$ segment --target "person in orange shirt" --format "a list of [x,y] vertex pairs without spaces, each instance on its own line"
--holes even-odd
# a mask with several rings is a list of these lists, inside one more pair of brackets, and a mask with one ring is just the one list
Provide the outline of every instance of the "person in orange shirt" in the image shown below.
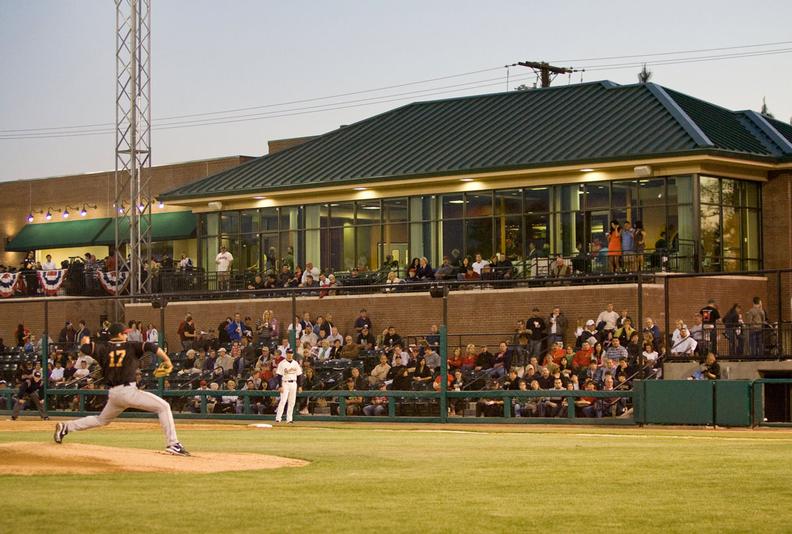
[[562,359],[565,358],[565,351],[563,347],[563,342],[555,342],[549,351],[549,353],[552,357],[553,361],[556,365],[560,365]]
[[608,236],[608,262],[611,272],[617,272],[620,270],[621,256],[622,255],[621,226],[617,220],[612,220],[610,224],[610,230]]
[[576,352],[572,362],[572,367],[575,372],[579,373],[587,369],[591,361],[593,354],[593,349],[588,341],[584,341],[582,344],[581,349]]

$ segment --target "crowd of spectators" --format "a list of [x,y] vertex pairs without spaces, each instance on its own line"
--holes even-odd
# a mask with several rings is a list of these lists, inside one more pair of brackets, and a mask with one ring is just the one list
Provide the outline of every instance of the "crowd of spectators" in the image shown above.
[[[192,314],[187,314],[177,327],[178,341],[172,340],[168,348],[177,367],[164,384],[165,389],[218,391],[217,395],[167,397],[176,410],[217,413],[274,413],[278,397],[251,395],[247,401],[234,391],[264,391],[277,389],[276,367],[290,350],[304,370],[299,385],[305,392],[316,391],[318,395],[299,398],[301,413],[336,413],[342,404],[348,415],[386,415],[389,402],[407,403],[410,396],[350,396],[341,404],[326,391],[343,390],[439,391],[441,386],[440,334],[436,324],[425,334],[404,336],[392,325],[377,327],[363,308],[351,326],[337,323],[331,313],[315,316],[307,311],[289,321],[281,321],[268,309],[257,319],[235,312],[215,327],[197,324]],[[745,318],[735,306],[722,319],[714,300],[697,312],[692,328],[678,320],[667,347],[658,325],[648,316],[638,325],[625,308],[617,311],[611,303],[596,317],[572,324],[558,306],[546,313],[535,307],[528,318],[517,320],[512,332],[491,344],[464,343],[449,347],[446,378],[449,391],[470,391],[471,398],[452,397],[449,404],[449,415],[502,416],[504,396],[486,394],[489,390],[542,391],[542,395],[512,398],[512,413],[518,417],[565,417],[572,401],[579,417],[619,416],[630,409],[628,396],[566,397],[561,391],[629,391],[635,378],[662,378],[661,362],[665,358],[699,359],[701,366],[690,378],[715,379],[722,377],[717,359],[716,325],[723,325],[730,345],[740,346],[746,334],[751,345],[752,324],[766,320],[759,298]],[[55,339],[48,339],[50,350],[46,373],[41,366],[42,342],[21,323],[15,331],[15,352],[32,356],[18,366],[13,386],[19,387],[24,376],[41,372],[50,386],[92,389],[104,387],[96,361],[78,351],[80,342],[108,340],[110,323],[106,321],[94,331],[82,320],[66,322]],[[153,324],[128,321],[128,340],[159,343],[159,332]],[[137,376],[138,388],[160,387],[149,373],[155,358],[145,360]],[[57,409],[79,409],[78,397],[54,396]],[[85,409],[99,409],[105,400],[102,396],[86,396]],[[4,380],[0,388],[12,386]]]

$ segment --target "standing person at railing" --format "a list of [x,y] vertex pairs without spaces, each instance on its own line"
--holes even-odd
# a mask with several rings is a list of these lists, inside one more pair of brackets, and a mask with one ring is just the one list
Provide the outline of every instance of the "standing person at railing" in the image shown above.
[[634,230],[630,221],[625,221],[620,235],[621,239],[621,248],[623,256],[623,267],[626,272],[633,272],[635,269],[634,255],[635,251],[635,237]]
[[230,286],[230,273],[234,259],[232,254],[228,252],[227,248],[225,246],[221,246],[220,251],[215,258],[216,269],[217,273],[218,289],[224,290],[228,290]]
[[58,268],[57,264],[52,260],[52,256],[48,253],[45,258],[45,262],[42,263],[41,268],[46,271],[57,270]]
[[568,325],[568,321],[561,311],[559,306],[553,307],[553,309],[548,319],[548,343],[551,344],[559,341],[564,342]]
[[608,235],[608,264],[611,272],[615,273],[619,271],[621,267],[622,243],[621,236],[622,228],[618,220],[613,219],[610,223],[610,229]]
[[646,243],[646,234],[643,228],[643,223],[640,221],[636,221],[634,225],[633,238],[634,236],[634,270],[641,273],[644,269],[644,258]]
[[529,338],[529,350],[531,355],[541,359],[543,351],[543,345],[546,335],[546,324],[539,314],[539,309],[534,307],[531,315],[526,321],[526,327]]
[[756,296],[753,299],[753,306],[748,311],[745,317],[749,332],[749,348],[751,356],[758,357],[762,355],[763,349],[763,332],[764,326],[767,321],[767,316],[760,297]]
[[701,348],[702,352],[710,351],[717,354],[717,324],[721,318],[717,305],[714,299],[709,299],[706,305],[699,311],[702,321],[702,327],[704,331],[704,335],[702,339],[707,348]]
[[735,303],[723,317],[723,322],[725,326],[724,336],[729,340],[729,355],[736,356],[742,355],[743,349],[743,334],[745,330],[745,324],[743,319],[742,310],[739,304]]

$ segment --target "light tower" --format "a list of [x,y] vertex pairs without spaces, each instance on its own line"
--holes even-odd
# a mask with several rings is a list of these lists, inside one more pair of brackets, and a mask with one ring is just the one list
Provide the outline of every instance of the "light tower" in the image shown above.
[[[116,116],[115,163],[115,251],[117,268],[129,272],[129,292],[132,296],[150,292],[151,279],[143,274],[143,267],[148,265],[151,255],[151,197],[149,184],[151,161],[151,111],[150,100],[151,0],[116,0]],[[127,244],[127,254],[123,253],[123,244]]]

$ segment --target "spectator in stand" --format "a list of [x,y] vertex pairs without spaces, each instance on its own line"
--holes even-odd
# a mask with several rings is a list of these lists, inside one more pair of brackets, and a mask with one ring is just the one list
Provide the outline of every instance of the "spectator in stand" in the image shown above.
[[706,357],[704,362],[697,371],[693,374],[691,378],[697,380],[717,380],[721,378],[721,369],[714,352],[709,352]]
[[[368,416],[382,416],[387,414],[389,398],[384,394],[381,396],[370,398],[370,404],[365,405],[363,409],[363,415]],[[383,392],[387,390],[387,386],[383,383],[378,389]]]
[[483,267],[487,265],[491,265],[489,261],[482,258],[482,254],[477,252],[475,255],[475,260],[472,265],[474,272],[480,276],[481,276]]
[[448,361],[448,365],[449,369],[461,369],[462,364],[463,360],[461,347],[454,347],[451,357],[449,357]]
[[430,333],[425,338],[430,348],[436,351],[439,350],[440,339],[439,332],[439,328],[437,324],[432,324],[430,329]]
[[371,333],[368,326],[366,324],[358,334],[356,342],[363,347],[363,350],[373,350],[375,346],[376,341],[375,337]]
[[707,346],[706,350],[710,352],[717,353],[717,331],[716,327],[721,318],[717,305],[714,299],[710,299],[707,303],[699,312],[702,319],[702,327],[704,331],[704,335],[702,339]]
[[49,372],[49,378],[50,386],[56,386],[64,382],[64,369],[60,360],[56,360],[54,364],[54,368]]
[[442,265],[435,271],[434,275],[435,279],[439,281],[450,280],[456,278],[456,272],[454,267],[450,264],[448,256],[443,256]]
[[641,342],[640,334],[636,331],[633,331],[625,348],[627,349],[629,362],[633,363],[637,362],[640,355],[643,349]]
[[657,364],[659,357],[659,355],[657,351],[651,343],[644,343],[643,347],[642,356],[644,360],[645,367],[649,367],[653,368]]
[[399,343],[393,346],[392,367],[399,365],[406,367],[409,367],[410,361],[409,354],[403,350],[401,344]]
[[224,374],[229,375],[233,367],[234,359],[227,351],[224,347],[220,347],[217,352],[218,355],[215,363],[215,367],[221,367]]
[[705,349],[709,342],[705,342],[705,333],[703,321],[701,314],[697,313],[694,318],[695,324],[688,330],[691,337],[696,341],[697,345],[696,352],[700,352]]
[[58,268],[57,264],[52,260],[52,256],[49,254],[47,254],[44,261],[41,266],[41,269],[47,271],[57,270]]
[[237,312],[234,315],[233,321],[227,325],[225,329],[229,339],[231,342],[238,341],[250,331],[249,327],[243,322],[241,314]]
[[187,350],[192,349],[195,338],[195,327],[192,315],[188,313],[178,327],[177,332],[179,336],[183,350]]
[[388,363],[387,355],[380,353],[378,365],[373,368],[369,376],[369,385],[374,386],[380,384],[384,384],[388,379],[388,375],[390,371],[391,367]]
[[742,313],[742,309],[736,302],[723,317],[723,322],[725,326],[724,336],[729,340],[729,355],[733,356],[742,355],[744,347],[744,339],[743,334],[745,331],[745,324]]
[[490,352],[486,346],[482,346],[480,351],[477,357],[475,371],[477,372],[482,371],[486,371],[492,368],[494,364],[494,355]]
[[526,333],[521,333],[518,338],[518,342],[510,347],[511,351],[511,369],[515,371],[520,379],[524,376],[526,368],[530,360],[530,351],[528,347],[528,337]]
[[390,271],[387,276],[385,283],[387,287],[382,290],[386,293],[391,293],[396,291],[398,286],[403,282],[397,275],[397,271]]
[[670,351],[672,356],[677,357],[693,357],[698,343],[690,335],[686,326],[682,325],[679,330],[679,341],[672,346]]
[[635,255],[635,237],[634,230],[630,221],[625,221],[620,235],[621,239],[621,249],[623,256],[623,267],[626,272],[633,272],[635,269],[634,253]]
[[496,378],[501,378],[505,376],[510,366],[511,355],[508,350],[507,342],[500,342],[498,352],[495,356],[492,368],[491,375]]
[[213,371],[217,365],[218,356],[216,350],[211,349],[207,352],[207,356],[204,362],[203,367],[204,371]]
[[610,272],[616,273],[620,271],[621,267],[621,257],[622,253],[621,246],[621,238],[622,228],[617,220],[612,220],[610,224],[610,229],[608,235],[608,264]]
[[312,262],[307,262],[303,273],[300,282],[304,287],[307,282],[309,275],[314,282],[319,279],[320,271],[317,267],[314,266]]
[[570,265],[566,263],[562,255],[558,254],[554,262],[550,266],[549,275],[554,278],[562,278],[570,276],[572,274],[572,270]]
[[629,319],[632,326],[633,325],[635,324],[629,314],[627,309],[622,309],[616,322],[616,328],[618,329],[622,327],[624,323],[625,320]]
[[[476,417],[498,417],[503,415],[503,397],[498,397],[496,398],[480,398],[476,404]],[[495,380],[491,380],[485,389],[495,391],[502,389],[499,381]]]
[[436,372],[440,368],[441,364],[441,359],[439,354],[435,350],[430,347],[426,341],[423,341],[424,351],[425,356],[428,367],[432,370]]
[[627,360],[629,355],[627,349],[621,345],[620,339],[618,337],[614,337],[611,342],[611,344],[606,351],[606,355],[608,359],[618,362],[621,358]]
[[623,320],[621,325],[614,333],[614,338],[618,338],[623,346],[627,344],[634,333],[638,333],[632,326],[632,322],[630,318],[626,316]]
[[432,372],[426,364],[425,358],[421,357],[417,361],[415,368],[412,375],[413,383],[413,389],[420,390],[425,390],[429,388],[429,385],[432,379]]
[[64,328],[60,332],[58,338],[58,343],[65,343],[72,344],[77,342],[76,334],[77,332],[73,325],[71,321],[66,321]]
[[657,324],[656,325],[652,318],[645,318],[645,325],[643,331],[645,333],[650,333],[652,336],[654,348],[658,349],[660,345],[662,339],[660,330]]
[[419,262],[419,266],[416,270],[416,275],[418,279],[423,280],[434,280],[434,271],[428,261],[427,257],[421,257]]
[[310,348],[314,347],[318,341],[318,337],[311,328],[303,328],[298,343],[299,346],[303,346],[307,344]]
[[358,333],[362,332],[363,328],[367,327],[368,331],[372,333],[373,329],[371,319],[369,318],[367,310],[364,308],[360,310],[358,317],[355,319],[354,328]]
[[[354,342],[351,335],[347,335],[341,351],[341,357],[349,359],[355,359],[360,356],[361,348],[358,344]],[[337,330],[334,326],[333,328]]]
[[409,370],[406,366],[400,364],[398,365],[393,365],[391,370],[392,380],[392,390],[401,391],[410,391],[412,387],[412,382]]
[[576,352],[572,361],[572,368],[574,372],[579,373],[585,371],[593,360],[594,356],[593,349],[588,341],[584,341],[580,349]]
[[146,334],[146,342],[155,344],[159,344],[159,334],[157,330],[152,323],[148,323]]
[[767,316],[760,298],[756,295],[753,299],[753,304],[746,314],[746,322],[749,334],[749,347],[750,355],[756,357],[760,357],[764,351],[763,334],[764,327],[767,320]]
[[619,314],[615,312],[613,303],[609,303],[604,311],[599,314],[596,322],[597,330],[609,332],[615,331],[617,327],[617,321],[619,318]]
[[599,342],[599,333],[596,328],[594,320],[587,320],[583,329],[577,337],[576,346],[578,348],[582,347],[584,342],[588,342],[591,347],[592,347]]
[[[576,408],[580,409],[580,416],[591,418],[597,417],[596,418],[602,417],[602,414],[598,400],[596,397],[582,397],[575,401]],[[594,382],[589,380],[584,383],[584,391],[596,391],[596,386]]]
[[396,327],[390,325],[387,330],[383,337],[383,344],[386,348],[393,347],[398,344],[402,344],[402,339],[400,335],[396,331]]
[[529,349],[531,356],[541,357],[543,350],[543,345],[546,335],[546,325],[544,320],[540,317],[538,308],[534,307],[530,318],[526,320],[526,326],[529,337]]
[[218,289],[227,290],[230,288],[230,273],[234,259],[225,246],[221,246],[220,251],[215,258],[216,269],[217,273]]
[[88,362],[85,360],[81,361],[79,366],[73,375],[73,379],[80,380],[86,378],[90,373],[88,366]]
[[564,342],[565,337],[568,324],[568,322],[558,306],[553,308],[547,323],[548,331],[548,343],[554,343],[559,341]]

